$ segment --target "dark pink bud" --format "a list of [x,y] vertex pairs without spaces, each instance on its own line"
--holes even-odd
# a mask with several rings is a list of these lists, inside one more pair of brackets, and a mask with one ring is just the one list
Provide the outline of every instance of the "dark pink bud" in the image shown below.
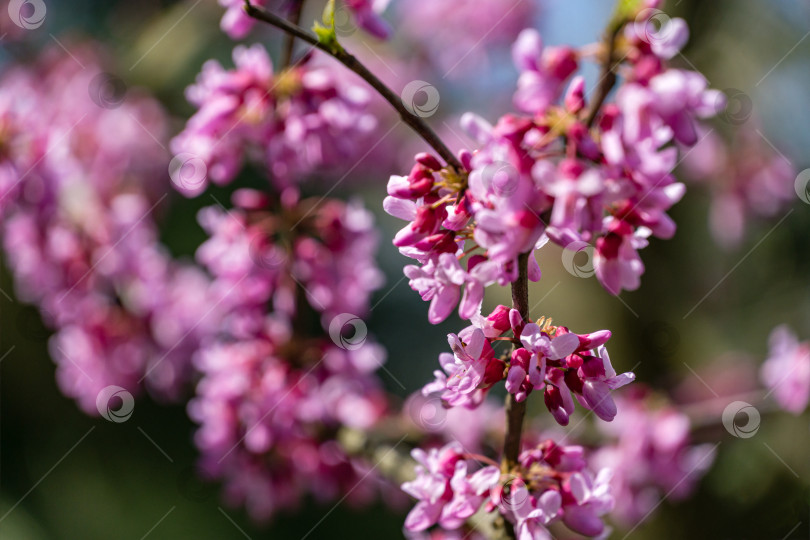
[[576,51],[569,47],[560,46],[556,47],[548,47],[544,53],[543,60],[545,69],[555,78],[560,81],[564,81],[577,70],[578,65]]
[[519,348],[512,352],[511,359],[511,366],[518,366],[524,369],[524,371],[528,372],[531,357],[531,353],[524,348]]
[[610,339],[612,334],[609,330],[602,330],[588,334],[579,335],[580,341],[580,350],[590,350],[603,345]]
[[614,124],[620,115],[620,111],[617,105],[613,103],[603,106],[601,117],[599,123],[599,127],[601,131],[609,131],[613,128]]
[[574,159],[563,159],[558,166],[558,171],[561,175],[571,179],[577,179],[585,170],[585,165],[579,161]]
[[487,318],[488,321],[492,323],[492,327],[500,333],[502,334],[511,328],[510,317],[510,308],[503,305],[498,305]]
[[564,101],[565,107],[570,113],[575,114],[584,108],[585,104],[584,98],[585,94],[585,81],[583,77],[577,75],[571,83],[566,93]]
[[438,159],[429,153],[424,152],[416,155],[414,160],[428,169],[432,171],[437,171],[441,170],[442,166]]
[[520,336],[525,325],[523,319],[518,310],[512,308],[509,313],[509,317],[510,325],[513,331],[515,336]]
[[502,380],[506,363],[502,360],[493,358],[487,364],[483,378],[483,385],[487,387]]
[[564,376],[564,380],[569,389],[574,392],[580,394],[582,393],[583,383],[578,374],[578,370],[568,370]]
[[474,255],[469,258],[467,262],[467,267],[468,271],[472,271],[477,265],[482,263],[488,260],[488,256],[477,254],[479,255]]
[[544,399],[545,405],[558,423],[563,426],[567,426],[569,422],[569,415],[564,406],[561,391],[555,386],[551,385],[547,385],[544,394]]
[[466,171],[472,171],[472,163],[471,163],[473,155],[471,152],[465,149],[460,151],[458,155],[459,160]]
[[612,233],[610,233],[604,237],[600,238],[596,241],[596,249],[598,253],[607,259],[617,259],[619,250],[623,241],[623,237]]
[[414,244],[414,247],[423,251],[430,251],[438,254],[447,252],[448,253],[454,253],[457,251],[458,247],[455,241],[455,233],[452,231],[448,231],[429,236]]
[[452,476],[455,470],[455,464],[463,457],[452,448],[445,447],[440,450],[438,458],[438,462],[440,469],[444,471],[448,476]]
[[264,193],[257,190],[247,188],[243,188],[235,191],[232,196],[232,201],[235,206],[248,210],[256,210],[266,208],[269,202],[268,197]]
[[583,365],[583,361],[582,357],[576,354],[568,355],[565,360],[566,366],[570,368],[577,369]]
[[423,206],[417,209],[416,216],[412,225],[414,231],[425,234],[429,234],[436,230],[437,226],[441,221],[437,219],[436,213],[430,206]]
[[603,359],[592,356],[583,356],[583,362],[578,371],[580,376],[586,379],[603,379],[606,375]]
[[533,211],[526,209],[517,212],[517,220],[519,225],[524,228],[528,229],[532,229],[537,226],[540,222],[539,218]]

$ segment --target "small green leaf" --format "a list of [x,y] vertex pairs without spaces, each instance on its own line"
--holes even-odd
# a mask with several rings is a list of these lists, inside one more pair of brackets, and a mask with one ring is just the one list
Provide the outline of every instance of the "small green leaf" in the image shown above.
[[335,29],[335,0],[329,0],[326,5],[323,12],[322,19],[323,24],[316,22],[312,28],[317,37],[319,42],[327,46],[334,51],[339,51],[341,47],[338,41]]
[[326,5],[323,12],[322,17],[323,22],[326,27],[334,30],[335,26],[335,0],[329,0]]
[[621,25],[635,18],[642,9],[644,0],[618,0],[614,12],[612,19],[612,25]]

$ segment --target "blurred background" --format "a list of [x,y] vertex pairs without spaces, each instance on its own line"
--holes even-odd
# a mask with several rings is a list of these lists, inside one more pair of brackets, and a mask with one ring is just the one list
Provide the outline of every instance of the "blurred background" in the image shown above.
[[[223,506],[216,485],[201,483],[195,472],[194,426],[183,407],[138,400],[131,420],[119,425],[86,416],[58,390],[47,348],[48,333],[35,308],[17,301],[8,271],[2,268],[0,284],[0,539],[275,538],[401,538],[403,515],[381,505],[364,509],[306,504],[295,515],[280,515],[264,526],[252,523],[241,510]],[[771,216],[749,219],[739,243],[722,245],[709,233],[713,188],[693,181],[684,200],[671,211],[679,230],[672,241],[654,241],[642,254],[646,267],[640,290],[612,297],[593,279],[578,278],[564,270],[557,247],[545,247],[538,259],[545,276],[529,290],[535,311],[579,331],[611,328],[611,358],[618,371],[634,370],[639,380],[670,395],[676,403],[709,400],[753,387],[772,327],[787,322],[801,338],[810,337],[810,208],[796,196]],[[668,1],[665,10],[689,21],[691,41],[673,63],[704,72],[712,87],[726,91],[737,109],[717,122],[717,132],[726,138],[748,129],[766,148],[801,171],[809,167],[810,3],[787,0]],[[694,439],[718,443],[716,462],[690,500],[664,503],[626,538],[798,539],[810,537],[810,423],[808,417],[764,412],[758,434],[746,440],[729,435],[711,412]],[[158,97],[173,118],[172,134],[179,132],[193,110],[182,95],[206,59],[215,58],[229,66],[233,42],[218,29],[222,10],[214,0],[116,2],[48,0],[45,24],[22,41],[0,42],[3,63],[24,59],[41,50],[91,40],[99,43],[116,75],[130,87],[143,87]],[[348,182],[335,191],[342,198],[359,194],[376,214],[382,234],[379,263],[386,275],[387,285],[376,293],[368,328],[388,350],[387,371],[380,374],[389,392],[404,398],[428,380],[448,334],[462,328],[456,315],[437,327],[427,323],[426,306],[401,277],[406,260],[389,243],[401,223],[380,211],[388,174],[403,172],[419,143],[410,152],[391,157],[390,170]],[[452,77],[441,67],[414,76],[438,86],[441,96],[440,112],[429,120],[441,133],[457,133],[457,116],[470,109],[492,121],[509,110],[516,74],[508,60],[508,43],[490,47]],[[533,22],[549,44],[582,45],[597,41],[612,8],[606,0],[544,0]],[[174,194],[171,207],[162,218],[162,239],[176,257],[191,257],[205,236],[193,217],[198,209],[213,203],[208,195],[189,200]],[[347,37],[346,47],[371,61],[399,43],[382,44],[361,33]],[[280,41],[278,32],[259,30],[246,41],[263,41],[277,54]],[[493,289],[485,304],[508,303],[507,292]],[[387,17],[396,26],[396,13],[412,0],[394,0]],[[258,172],[247,170],[243,183],[262,182]],[[303,20],[312,20],[319,11],[313,0]],[[228,200],[230,189],[212,189],[218,200]],[[1,11],[0,33],[14,29]]]

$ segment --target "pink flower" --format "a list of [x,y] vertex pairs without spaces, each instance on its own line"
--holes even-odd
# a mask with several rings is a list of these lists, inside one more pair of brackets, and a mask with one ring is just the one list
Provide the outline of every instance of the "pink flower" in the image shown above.
[[[250,31],[253,27],[256,21],[245,13],[244,8],[244,0],[218,0],[220,5],[227,9],[221,20],[220,25],[222,30],[230,37],[235,40],[244,38]],[[251,4],[260,7],[264,6],[264,0],[251,0]],[[301,0],[292,0],[296,2]]]
[[390,35],[392,31],[391,27],[380,15],[388,6],[390,0],[343,0],[347,8],[353,13],[356,23],[367,32],[380,39],[387,39]]
[[261,44],[247,48],[239,45],[232,53],[236,69],[226,70],[217,62],[212,60],[206,63],[195,84],[187,88],[187,98],[200,109],[189,119],[183,132],[174,138],[171,145],[173,152],[188,162],[201,161],[200,171],[188,174],[194,178],[185,178],[182,168],[173,173],[174,186],[187,195],[199,195],[209,180],[219,185],[231,182],[240,169],[245,156],[261,156],[278,187],[285,188],[314,171],[326,166],[334,166],[357,154],[365,136],[376,128],[376,120],[368,111],[370,96],[366,90],[342,75],[333,64],[321,63],[323,56],[311,55],[287,70],[275,74],[269,56]]
[[695,118],[707,118],[715,115],[725,107],[725,98],[721,92],[707,89],[707,81],[700,73],[671,69],[652,78],[649,83],[651,106],[652,110],[672,129],[675,140],[686,145],[694,145],[698,140]]
[[748,221],[761,217],[772,217],[785,208],[795,198],[794,181],[797,175],[794,165],[781,155],[777,154],[759,135],[756,119],[747,119],[745,110],[739,118],[728,118],[733,122],[748,120],[745,124],[739,126],[732,140],[727,143],[715,132],[699,131],[700,141],[684,157],[684,166],[692,179],[703,184],[711,190],[712,200],[709,216],[709,227],[713,238],[720,246],[728,249],[736,247],[742,242]]
[[777,403],[784,409],[798,415],[806,409],[810,398],[810,345],[806,342],[800,342],[786,325],[782,325],[775,328],[771,333],[769,340],[769,356],[763,365],[761,371],[761,378],[772,394]]
[[575,50],[567,47],[549,47],[544,49],[541,36],[536,30],[527,29],[522,31],[515,42],[512,52],[515,65],[520,72],[517,91],[514,98],[515,106],[522,111],[535,114],[541,114],[560,97],[564,83],[576,70],[578,66]]
[[416,49],[409,56],[428,63],[446,77],[467,77],[486,73],[496,66],[490,59],[494,51],[500,52],[504,46],[510,44],[525,26],[527,21],[532,20],[537,12],[539,1],[493,0],[433,0],[428,2],[397,2],[397,33],[408,40],[408,50]]
[[571,475],[563,485],[562,497],[563,503],[563,521],[567,527],[576,532],[591,537],[600,535],[605,529],[601,517],[612,510],[614,501],[610,488],[610,480],[612,473],[609,469],[603,469],[594,477],[587,471],[577,472]]
[[599,429],[609,438],[590,460],[595,468],[609,467],[614,473],[610,481],[615,503],[612,515],[624,525],[633,525],[649,514],[662,496],[666,494],[676,500],[685,498],[695,490],[698,481],[711,465],[714,457],[713,444],[694,445],[691,440],[689,418],[662,400],[660,396],[651,395],[642,388],[618,397],[620,412],[612,423],[599,423]]
[[500,472],[497,467],[487,466],[470,475],[461,445],[455,442],[450,443],[439,449],[434,448],[426,452],[420,449],[414,449],[411,454],[417,462],[416,472],[417,478],[402,485],[404,491],[419,501],[406,517],[405,526],[410,531],[422,531],[437,523],[444,528],[455,529],[461,526],[465,520],[474,514],[488,496],[491,488],[497,485],[500,477]]
[[596,415],[606,421],[612,421],[617,412],[617,408],[609,392],[626,385],[634,380],[635,376],[631,371],[618,375],[611,365],[607,350],[603,345],[598,348],[597,356],[585,358],[581,367],[577,370],[577,374],[582,384],[581,389],[577,396],[581,404],[587,408],[593,410]]
[[642,228],[635,232],[625,222],[614,220],[611,224],[607,235],[597,240],[593,262],[596,276],[608,292],[617,295],[621,293],[622,289],[634,290],[640,286],[640,277],[644,270],[644,266],[636,250],[647,246],[647,237],[650,233],[649,229]]
[[552,338],[547,333],[543,331],[534,323],[525,325],[520,333],[520,339],[525,348],[518,348],[513,352],[506,383],[507,391],[516,395],[518,401],[524,401],[533,387],[540,387],[545,384],[547,360],[559,360],[573,353],[579,348],[580,340],[576,334],[564,333]]
[[439,360],[444,372],[435,371],[436,380],[424,387],[422,391],[424,395],[439,392],[443,401],[450,407],[461,406],[472,408],[480,405],[488,388],[503,377],[503,362],[495,358],[491,345],[480,328],[470,327],[461,332],[460,335],[448,334],[448,341],[454,354],[441,353]]

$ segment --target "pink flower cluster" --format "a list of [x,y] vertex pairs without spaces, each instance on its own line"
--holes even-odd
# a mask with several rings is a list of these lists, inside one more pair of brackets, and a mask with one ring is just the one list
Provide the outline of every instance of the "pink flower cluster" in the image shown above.
[[695,490],[697,482],[708,470],[712,464],[715,456],[713,445],[709,444],[694,445],[690,435],[691,428],[689,418],[670,405],[641,388],[619,398],[621,411],[613,423],[600,425],[600,429],[608,438],[603,446],[595,451],[589,462],[596,468],[605,467],[613,471],[611,486],[616,502],[612,516],[627,525],[634,525],[648,516],[664,496],[673,500],[681,500],[687,497]]
[[97,396],[106,386],[118,385],[136,394],[145,384],[158,398],[175,398],[189,385],[190,355],[215,318],[199,317],[208,303],[207,278],[199,270],[174,262],[159,242],[155,218],[166,196],[159,191],[166,174],[166,154],[156,140],[166,140],[166,115],[155,101],[103,70],[95,53],[88,47],[74,46],[70,56],[53,49],[29,67],[14,67],[0,80],[0,118],[3,154],[0,160],[0,211],[7,264],[13,273],[18,297],[39,307],[44,322],[56,331],[49,344],[60,388],[90,414],[97,414]]
[[688,174],[696,181],[707,185],[711,189],[712,199],[709,216],[710,232],[717,243],[726,248],[737,247],[743,240],[747,223],[756,218],[771,218],[788,207],[796,195],[794,188],[795,168],[787,158],[771,150],[768,142],[763,139],[753,120],[748,124],[740,127],[730,143],[726,143],[715,131],[702,133],[700,141],[685,157],[684,162]]
[[445,529],[457,529],[483,506],[486,512],[498,512],[515,527],[516,537],[521,540],[551,539],[547,526],[560,520],[571,530],[587,536],[598,536],[605,530],[601,517],[613,508],[613,499],[609,487],[610,473],[604,469],[595,477],[587,470],[582,447],[558,445],[549,439],[534,447],[521,453],[516,470],[504,476],[495,465],[487,465],[472,473],[469,469],[475,457],[464,452],[460,444],[452,443],[426,451],[416,449],[411,453],[417,462],[416,479],[402,485],[403,490],[418,500],[406,519],[405,528],[412,531],[423,531],[436,524]]
[[410,2],[400,0],[396,6],[398,18],[397,30],[410,40],[422,53],[421,57],[432,64],[446,76],[454,76],[471,72],[482,73],[488,65],[487,53],[497,46],[508,46],[525,26],[537,14],[539,1],[535,0],[434,0],[430,2]]
[[[385,10],[390,0],[338,0],[342,5],[336,9],[340,10],[344,6],[354,18],[356,24],[370,34],[380,39],[387,39],[391,33],[390,25],[380,16]],[[221,20],[221,27],[224,32],[233,39],[242,39],[251,31],[257,21],[250,17],[244,12],[245,0],[219,0],[219,4],[227,9]],[[304,0],[272,0],[269,4],[279,4],[283,7],[290,9],[298,9],[294,4],[300,3]],[[258,7],[264,7],[268,0],[251,0],[251,4]]]
[[[515,395],[518,402],[523,401],[536,388],[543,388],[545,404],[558,423],[566,426],[574,409],[574,395],[582,406],[593,411],[601,420],[610,421],[616,416],[617,407],[609,392],[634,381],[633,373],[616,374],[604,345],[612,335],[606,330],[581,335],[572,333],[565,327],[554,327],[549,323],[525,322],[517,311],[500,305],[486,318],[477,315],[472,324],[457,334],[450,334],[448,338],[453,354],[441,353],[439,361],[443,371],[434,371],[436,379],[423,388],[423,395],[438,394],[448,407],[462,406],[472,408],[478,406],[495,383],[504,380],[507,391]],[[512,340],[501,336],[511,330],[519,343],[507,360],[497,357],[492,346],[499,340]]]
[[294,66],[276,73],[266,49],[258,44],[251,47],[237,46],[232,54],[236,68],[228,71],[212,59],[204,65],[196,83],[187,89],[187,99],[199,109],[188,121],[184,130],[172,140],[171,147],[179,161],[172,176],[177,189],[189,195],[196,195],[203,191],[209,181],[219,185],[230,183],[241,168],[243,159],[249,155],[265,165],[275,186],[282,189],[300,182],[302,177],[356,156],[376,126],[376,120],[367,110],[371,94],[337,69],[337,65],[316,52]]
[[[696,72],[667,68],[665,62],[685,39],[683,23],[673,19],[661,32],[667,39],[654,39],[634,25],[627,25],[622,41],[622,84],[613,101],[592,112],[582,76],[572,77],[578,68],[581,53],[568,47],[544,47],[539,34],[533,30],[522,31],[513,48],[514,61],[521,73],[514,104],[527,115],[505,115],[494,126],[470,113],[461,122],[481,146],[474,154],[460,153],[464,171],[451,171],[430,155],[420,154],[408,177],[393,176],[388,184],[387,212],[410,223],[393,240],[403,254],[417,260],[422,267],[405,267],[412,287],[431,303],[430,320],[435,323],[447,317],[458,299],[461,286],[466,288],[458,313],[464,318],[472,317],[487,285],[512,283],[517,277],[517,256],[540,248],[548,239],[564,247],[579,250],[591,243],[595,248],[593,260],[596,276],[611,294],[638,287],[644,267],[638,253],[650,236],[670,238],[676,226],[665,212],[682,197],[685,188],[670,174],[678,160],[678,144],[691,145],[698,141],[699,120],[716,114],[726,104],[721,93],[707,89],[706,80]],[[541,276],[535,260],[530,256],[529,278],[536,281]]]
[[490,491],[499,484],[500,472],[497,467],[490,465],[482,468],[472,474],[468,473],[469,464],[461,445],[457,443],[450,443],[441,448],[434,448],[427,451],[413,449],[412,456],[417,463],[415,480],[403,484],[402,489],[419,501],[406,518],[405,527],[410,530],[417,531],[425,530],[437,523],[443,528],[452,530],[460,527],[466,519],[473,515],[489,496]]
[[762,367],[760,377],[777,403],[785,410],[795,414],[800,414],[806,410],[810,399],[810,342],[799,342],[794,333],[785,324],[775,328],[771,333],[769,343],[769,356]]
[[385,359],[384,349],[357,332],[347,338],[342,331],[367,312],[370,293],[382,283],[373,259],[377,239],[370,213],[357,204],[304,200],[294,206],[274,205],[264,194],[244,189],[234,194],[235,209],[227,212],[216,206],[201,211],[200,221],[211,236],[199,249],[196,257],[214,276],[212,288],[220,298],[221,325],[195,356],[194,365],[202,374],[195,397],[189,404],[189,415],[201,425],[194,439],[202,454],[201,467],[209,475],[223,480],[228,503],[245,506],[255,519],[266,519],[278,510],[295,508],[307,492],[322,501],[350,492],[357,503],[373,496],[375,482],[363,460],[348,457],[333,437],[342,425],[365,430],[380,420],[387,407],[386,397],[373,373]]

